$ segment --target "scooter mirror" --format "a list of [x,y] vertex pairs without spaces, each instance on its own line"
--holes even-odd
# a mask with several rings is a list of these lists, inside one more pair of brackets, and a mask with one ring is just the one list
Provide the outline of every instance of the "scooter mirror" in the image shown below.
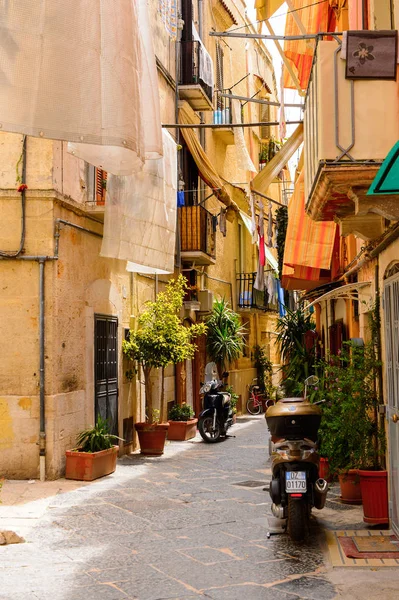
[[306,386],[311,386],[315,385],[319,382],[319,378],[316,376],[312,375],[307,378],[304,383],[305,383]]
[[229,376],[229,372],[225,372],[222,374],[222,378],[227,378]]

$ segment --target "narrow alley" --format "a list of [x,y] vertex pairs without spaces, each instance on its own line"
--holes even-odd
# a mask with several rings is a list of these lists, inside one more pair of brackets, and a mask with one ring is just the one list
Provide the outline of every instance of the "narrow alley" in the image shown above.
[[[317,518],[313,519],[310,542],[303,545],[294,545],[285,534],[268,536],[270,509],[269,494],[263,490],[270,480],[267,432],[263,417],[241,418],[232,431],[236,436],[220,444],[206,445],[197,438],[189,443],[169,443],[162,458],[146,458],[136,454],[121,458],[115,474],[91,484],[84,484],[77,489],[24,504],[7,505],[7,500],[24,482],[7,482],[3,490],[3,503],[0,507],[2,522],[26,538],[26,543],[2,546],[0,569],[0,600],[120,600],[128,598],[142,600],[199,598],[236,600],[244,596],[249,599],[297,600],[301,599],[328,600],[335,598],[396,598],[395,569],[359,569],[358,582],[356,569],[336,569],[332,575],[323,529]],[[31,484],[61,487],[71,482],[62,481]],[[339,589],[345,582],[345,593],[340,596]],[[352,583],[358,591],[352,593]]]

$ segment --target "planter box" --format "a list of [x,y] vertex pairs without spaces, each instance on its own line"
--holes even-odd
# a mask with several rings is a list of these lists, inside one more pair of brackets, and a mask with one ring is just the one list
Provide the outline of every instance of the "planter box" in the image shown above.
[[196,434],[196,427],[198,420],[197,418],[186,421],[169,421],[169,427],[167,436],[168,440],[177,441],[185,441],[194,438]]
[[341,492],[341,502],[349,504],[362,504],[362,496],[360,484],[360,478],[356,469],[350,469],[348,472],[340,474],[338,476]]
[[119,446],[113,446],[112,448],[105,450],[93,453],[70,450],[66,450],[66,471],[65,478],[86,481],[91,481],[114,472],[116,468],[116,462],[119,450]]
[[364,522],[371,524],[385,524],[389,523],[388,508],[388,496],[387,471],[377,471],[359,470],[360,482],[363,504]]
[[135,427],[138,434],[141,454],[150,456],[155,455],[162,455],[164,451],[164,447],[169,426],[169,423],[154,424],[142,423],[136,423]]

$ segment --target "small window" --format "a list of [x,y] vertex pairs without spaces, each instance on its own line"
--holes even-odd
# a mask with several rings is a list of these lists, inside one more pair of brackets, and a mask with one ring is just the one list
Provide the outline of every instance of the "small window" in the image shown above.
[[105,204],[107,184],[107,172],[101,169],[97,168],[95,170],[95,201],[96,205],[103,205]]

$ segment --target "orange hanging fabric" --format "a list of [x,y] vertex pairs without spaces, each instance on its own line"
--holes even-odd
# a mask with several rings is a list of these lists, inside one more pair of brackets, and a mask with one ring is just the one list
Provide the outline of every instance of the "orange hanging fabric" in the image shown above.
[[304,181],[304,175],[302,171],[295,185],[295,189],[288,206],[288,223],[283,264],[283,279],[282,284],[285,289],[310,289],[332,279],[330,271],[336,232],[336,224],[332,222],[314,222],[305,212]]
[[[295,13],[288,11],[286,20],[285,35],[288,36],[301,35],[304,31],[308,34],[329,31],[329,27],[335,28],[335,18],[332,23],[330,18],[333,13],[332,9],[327,1],[317,4],[312,4],[307,0],[291,0]],[[298,78],[302,89],[307,89],[309,79],[311,71],[316,40],[287,40],[284,44],[284,52]],[[284,87],[289,88],[296,88],[287,69],[284,74]],[[301,19],[304,29],[301,31],[295,19]]]

